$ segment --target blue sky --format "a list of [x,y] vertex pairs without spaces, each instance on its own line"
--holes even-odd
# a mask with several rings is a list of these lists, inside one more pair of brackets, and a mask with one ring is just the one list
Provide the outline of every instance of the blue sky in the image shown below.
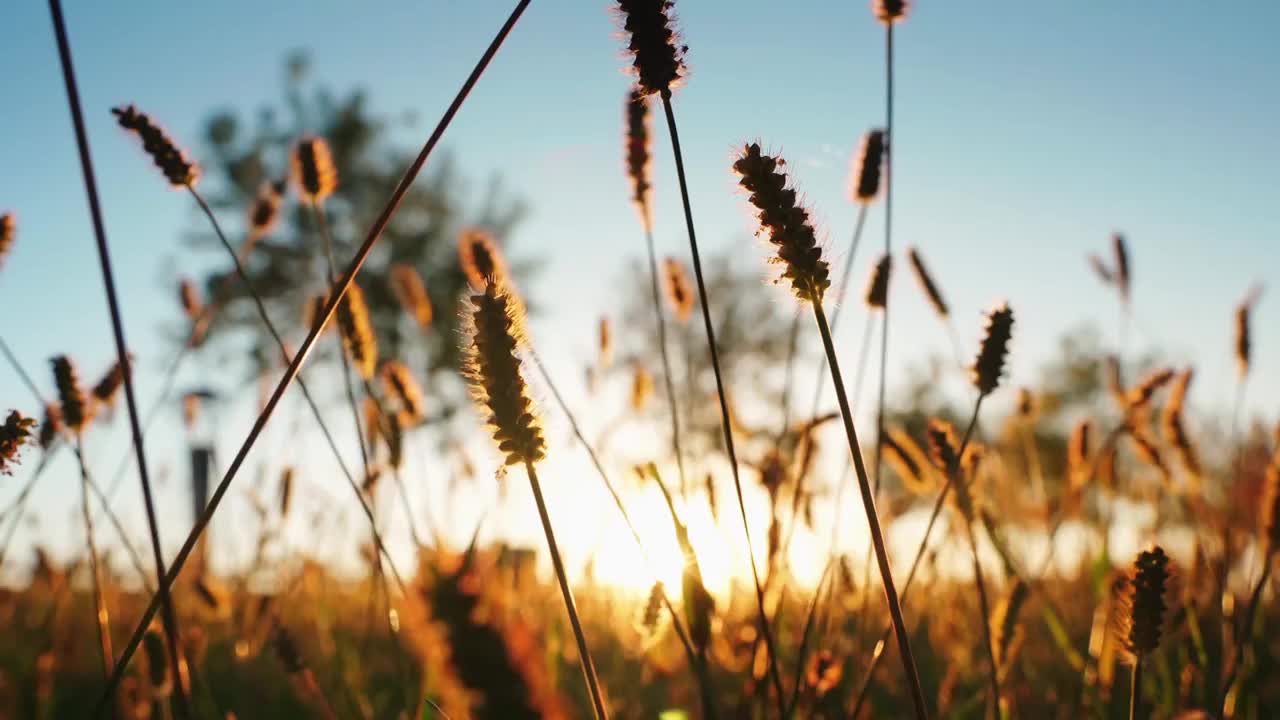
[[[1280,287],[1280,83],[1280,47],[1273,42],[1280,6],[1256,2],[1213,13],[1202,3],[1025,3],[978,9],[955,2],[922,2],[899,31],[895,187],[895,242],[920,246],[939,276],[967,343],[977,337],[982,307],[1006,297],[1019,315],[1012,378],[1031,382],[1065,328],[1092,321],[1114,338],[1114,298],[1087,272],[1085,253],[1106,250],[1110,231],[1126,232],[1134,261],[1135,318],[1131,349],[1158,348],[1200,369],[1190,401],[1198,411],[1225,414],[1233,394],[1231,311],[1253,281]],[[364,85],[379,112],[416,111],[420,128],[396,131],[405,147],[419,143],[508,12],[509,2],[305,3],[288,10],[274,3],[104,3],[70,0],[66,10],[131,343],[138,356],[145,406],[169,354],[158,329],[177,318],[170,273],[200,271],[206,260],[180,254],[177,235],[195,212],[187,196],[167,190],[135,144],[112,124],[107,108],[130,101],[158,117],[178,140],[194,147],[208,111],[226,106],[246,110],[278,96],[286,51],[308,49],[316,77],[340,90]],[[478,182],[494,172],[534,210],[513,241],[517,249],[550,260],[532,291],[547,310],[537,334],[559,340],[544,352],[564,377],[577,377],[570,362],[590,351],[590,328],[625,266],[642,248],[621,169],[621,101],[628,84],[613,15],[604,1],[535,0],[444,139],[464,171]],[[844,194],[850,153],[864,130],[882,121],[883,35],[864,2],[703,0],[677,3],[692,73],[675,98],[701,240],[709,248],[737,247],[749,260],[762,254],[729,171],[731,153],[742,140],[758,139],[785,154],[835,253],[843,253],[855,212]],[[47,9],[35,0],[20,0],[0,10],[9,38],[0,47],[6,101],[0,124],[0,209],[19,213],[19,240],[0,277],[0,333],[42,380],[49,355],[70,352],[93,377],[111,362],[110,331]],[[899,275],[891,365],[914,362],[948,347],[913,285]],[[1275,332],[1280,300],[1268,293],[1254,314],[1255,371],[1250,383],[1249,410],[1273,418],[1280,386]],[[655,150],[657,237],[663,253],[687,251],[670,155],[661,130]],[[49,482],[36,499],[53,523],[66,522],[73,494]],[[2,405],[33,408],[8,367],[0,367]],[[90,447],[115,461],[124,437],[118,431]],[[156,437],[160,466],[181,462],[163,453],[175,438]],[[868,221],[868,238],[880,237],[879,206]],[[0,502],[11,495],[22,476],[0,483]],[[873,255],[865,252],[855,273],[859,286]],[[162,501],[179,508],[173,482]]]

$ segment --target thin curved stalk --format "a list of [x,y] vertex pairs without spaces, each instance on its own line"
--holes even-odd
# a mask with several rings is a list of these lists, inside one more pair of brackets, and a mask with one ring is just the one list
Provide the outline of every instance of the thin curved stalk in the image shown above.
[[1223,679],[1218,705],[1225,717],[1225,705],[1231,689],[1245,660],[1245,654],[1253,636],[1253,627],[1262,596],[1268,584],[1274,559],[1270,554],[1265,554],[1262,572],[1250,596],[1250,600],[1232,658],[1231,662]]
[[884,592],[894,628],[916,716],[922,720],[928,717],[928,712],[893,577],[887,550],[875,505],[875,500],[853,422],[852,413],[839,368],[838,360],[825,314],[820,303],[814,302],[812,306],[828,359],[830,373],[839,405],[849,446],[860,488],[870,534],[880,572]]
[[81,481],[81,508],[87,544],[92,581],[92,588],[95,613],[95,625],[98,636],[104,683],[110,676],[114,660],[110,630],[110,618],[106,603],[98,549],[90,510],[89,493],[89,474],[83,458],[80,437],[75,438]]
[[[884,252],[886,257],[892,257],[892,200],[894,144],[893,129],[893,82],[894,78],[893,47],[893,23],[887,23],[886,29],[886,128],[884,144],[885,186]],[[874,465],[873,488],[875,495],[879,494],[883,472],[882,453],[883,442],[887,367],[889,339],[891,294],[887,289],[892,282],[892,273],[886,276],[885,302],[882,311],[882,322],[877,411],[877,434],[874,452]]]
[[[117,360],[122,370],[124,391],[153,552],[158,578],[163,578],[166,573],[144,443],[120,305],[115,285],[105,227],[99,201],[89,145],[60,0],[49,0],[49,4],[68,101],[95,238],[112,328]],[[179,678],[179,631],[169,588],[161,580],[159,597],[163,625],[170,654],[171,668],[174,678]],[[180,720],[191,717],[191,710],[185,688],[175,682],[176,710]],[[113,684],[109,683],[108,693],[114,690]]]
[[[299,374],[323,327],[327,324],[411,185],[422,169],[470,92],[531,0],[520,0],[468,77],[415,159],[407,169],[338,284],[332,288],[319,322],[311,329],[263,408],[249,433],[213,494],[205,510],[188,536],[174,561],[173,568],[159,580],[160,591],[165,596],[204,531],[250,451],[278,405],[287,387]],[[101,715],[108,698],[120,681],[158,607],[158,602],[153,598],[117,662],[107,693],[100,697],[93,715]]]
[[651,288],[665,385],[671,418],[672,447],[676,458],[682,497],[687,496],[688,486],[681,443],[681,432],[679,420],[679,407],[676,400],[667,340],[665,315],[663,310],[656,254],[652,229],[645,227],[645,239],[650,271]]
[[594,713],[597,720],[607,720],[608,716],[594,666],[581,624],[551,523],[534,465],[530,462],[526,462],[525,467],[534,497],[559,585],[573,632],[577,643],[580,662],[593,703]]
[[823,589],[833,566],[833,561],[829,560],[826,565],[813,594],[807,610],[802,632],[800,645],[797,655],[796,667],[792,693],[788,706],[788,711],[785,717],[792,717],[797,709],[800,691],[811,634],[817,615],[817,610]]
[[1130,697],[1129,720],[1138,720],[1141,716],[1141,684],[1143,672],[1143,657],[1139,654],[1135,659],[1133,664],[1131,680]]
[[[314,398],[299,372],[296,379],[298,387],[310,409],[333,455],[354,493],[370,524],[374,541],[380,556],[384,557],[401,592],[407,592],[404,582],[391,560],[376,526],[376,520],[372,509],[366,501],[358,483],[345,462]],[[274,340],[283,362],[289,366],[293,361],[283,340],[270,317],[264,302],[253,286],[240,258],[231,245],[207,202],[200,193],[190,186],[186,187],[208,219],[216,234],[233,261],[234,269],[254,303],[260,319]],[[358,433],[364,458],[364,442],[363,433]],[[365,469],[369,465],[365,458]]]
[[973,522],[966,517],[964,524],[971,551],[975,585],[981,617],[982,636],[990,669],[989,681],[990,685],[990,710],[998,719],[1000,698],[999,681],[999,667],[995,658],[995,653],[990,630],[990,621],[991,615],[981,562],[980,563],[976,534],[973,528]]
[[[935,503],[903,586],[902,599],[905,603],[920,564],[928,548],[932,532],[955,479],[954,469],[949,473]],[[871,681],[882,657],[885,644],[893,627],[889,626],[882,631],[879,641],[875,647],[862,683],[856,696],[850,718],[856,718],[866,699]],[[977,423],[981,406],[985,397],[980,395],[975,403],[974,409],[956,456],[962,458],[968,446]]]
[[670,89],[660,92],[673,150],[696,282],[698,290],[709,354],[717,389],[723,437],[733,480],[747,544],[747,554],[751,567],[759,614],[759,620],[769,656],[769,672],[776,692],[779,714],[785,715],[785,699],[777,660],[776,647],[766,607],[764,592],[755,558],[732,431],[728,402],[719,356],[693,220],[690,200],[676,122],[671,102]]

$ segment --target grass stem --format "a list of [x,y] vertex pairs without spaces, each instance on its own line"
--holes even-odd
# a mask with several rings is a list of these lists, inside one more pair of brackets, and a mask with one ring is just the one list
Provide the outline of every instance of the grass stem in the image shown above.
[[736,450],[734,443],[726,389],[720,363],[701,260],[697,242],[678,132],[669,90],[663,90],[661,96],[674,155],[694,270],[708,345],[709,355],[716,384],[721,416],[722,432],[747,543],[747,555],[750,561],[759,615],[759,621],[769,657],[769,673],[772,679],[780,715],[785,716],[786,697],[783,692],[777,660],[776,647],[766,607],[764,592],[755,556],[743,493]]
[[870,534],[884,590],[916,716],[922,720],[929,716],[893,577],[887,550],[875,505],[875,500],[864,462],[853,419],[826,316],[821,304],[813,303],[813,310],[822,339],[848,442],[860,488]]
[[[50,0],[49,5],[59,53],[61,69],[66,91],[96,243],[109,311],[118,363],[122,369],[124,390],[130,425],[159,585],[159,598],[163,625],[170,654],[173,677],[179,677],[179,630],[169,589],[163,580],[166,572],[146,456],[127,343],[125,339],[122,314],[116,290],[105,227],[99,200],[89,144],[60,0]],[[176,709],[179,720],[185,720],[191,716],[189,700],[183,687],[175,684]],[[105,698],[109,698],[114,691],[114,683],[109,681]]]
[[539,481],[533,463],[526,462],[525,467],[537,507],[558,582],[578,648],[580,662],[592,700],[595,718],[599,720],[607,720],[608,717],[595,669],[585,637],[564,566],[555,537]]

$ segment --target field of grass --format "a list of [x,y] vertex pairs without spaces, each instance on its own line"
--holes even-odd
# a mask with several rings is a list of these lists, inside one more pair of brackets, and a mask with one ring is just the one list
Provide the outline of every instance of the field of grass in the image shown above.
[[[875,0],[867,19],[885,31],[885,124],[866,131],[852,161],[848,199],[859,209],[850,247],[826,248],[803,201],[804,169],[757,142],[740,143],[727,164],[762,242],[751,248],[787,294],[787,309],[734,320],[732,310],[777,290],[742,282],[699,251],[697,205],[686,184],[677,112],[687,73],[671,0],[618,0],[616,8],[634,84],[624,87],[622,158],[638,223],[625,229],[645,251],[634,306],[602,308],[585,385],[592,403],[572,408],[538,351],[562,340],[530,331],[540,300],[521,294],[521,267],[504,256],[500,222],[451,229],[445,253],[396,230],[397,212],[432,215],[431,199],[411,189],[468,94],[531,3],[520,0],[403,177],[378,182],[373,207],[352,212],[350,132],[287,137],[288,177],[234,178],[247,198],[205,197],[203,158],[178,145],[147,108],[112,108],[124,136],[157,167],[156,186],[198,209],[226,269],[203,282],[177,281],[183,322],[173,366],[250,331],[262,386],[255,424],[211,480],[210,500],[180,550],[161,549],[152,486],[158,474],[142,445],[152,422],[136,396],[61,4],[49,2],[90,204],[118,361],[102,378],[82,378],[70,347],[46,368],[24,368],[0,335],[0,350],[33,397],[5,399],[0,437],[0,479],[20,487],[0,509],[0,562],[27,566],[24,586],[0,590],[0,718],[661,718],[1280,718],[1280,610],[1272,574],[1280,548],[1280,422],[1241,411],[1248,377],[1266,369],[1254,358],[1251,322],[1262,288],[1248,290],[1232,317],[1238,392],[1228,428],[1196,414],[1187,400],[1196,371],[1125,347],[1135,256],[1120,232],[1077,270],[1112,291],[1121,326],[1115,347],[1076,340],[1039,386],[1011,387],[1005,372],[1019,332],[1018,307],[1000,302],[982,311],[983,334],[972,343],[956,332],[980,311],[948,304],[945,274],[892,235],[893,35],[910,25],[906,1]],[[527,484],[539,545],[449,541],[439,525],[450,510],[411,503],[405,484],[439,487],[438,495],[467,495],[491,480],[461,448],[483,437],[500,485]],[[906,407],[885,401],[895,370],[883,362],[893,335],[890,281],[915,284],[953,350]],[[287,395],[313,443],[293,450],[346,482],[340,498],[360,539],[358,571],[326,562],[331,540],[351,541],[317,505],[308,481],[285,460],[248,459]],[[77,468],[60,481],[80,502],[75,524],[56,527],[81,549],[71,561],[11,556],[33,486],[52,468]],[[128,424],[135,454],[126,479],[144,490],[147,528],[122,528],[83,441],[106,422]],[[575,514],[610,517],[639,551],[633,568],[602,552],[577,573],[561,557]],[[659,258],[654,246],[653,186],[679,185],[689,255]],[[547,508],[559,453],[584,453],[592,471],[576,480],[606,487],[609,501]],[[206,561],[206,530],[231,514],[251,560],[231,570]],[[279,475],[247,492],[255,505],[223,504],[259,463]],[[0,273],[8,250],[23,237],[18,207],[0,217]],[[856,252],[879,257],[861,295],[846,293]],[[675,174],[654,176],[653,136],[669,138]],[[845,312],[866,328],[860,346],[839,331]],[[869,213],[884,214],[883,239],[861,233]],[[928,392],[938,382],[964,389],[958,402]],[[748,521],[750,498],[764,498],[765,521]],[[414,562],[389,550],[392,523]],[[865,537],[864,552],[844,552],[839,536]],[[302,370],[310,362],[334,371],[335,384]],[[186,396],[190,424],[198,424],[202,398]],[[230,217],[243,217],[244,237],[229,237]]]

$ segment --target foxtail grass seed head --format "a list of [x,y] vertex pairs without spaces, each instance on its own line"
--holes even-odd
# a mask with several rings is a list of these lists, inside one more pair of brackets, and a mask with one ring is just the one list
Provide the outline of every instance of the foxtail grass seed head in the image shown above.
[[874,201],[878,195],[882,178],[884,154],[885,134],[883,130],[873,129],[863,135],[859,150],[854,156],[850,179],[850,196],[855,203],[866,205]]
[[881,256],[873,270],[867,288],[865,299],[866,304],[869,308],[883,310],[886,306],[892,262],[892,257],[887,254]]
[[1242,379],[1247,376],[1250,368],[1251,352],[1250,317],[1250,304],[1242,303],[1235,309],[1235,340],[1234,344],[1235,356],[1239,375]]
[[945,320],[949,315],[949,308],[932,276],[917,249],[910,246],[907,251],[910,264],[923,292],[936,313]]
[[1104,379],[1108,393],[1122,407],[1127,404],[1127,396],[1122,375],[1119,357],[1114,354],[1108,354],[1104,360]]
[[277,657],[286,672],[291,675],[304,671],[307,666],[292,634],[282,626],[278,626],[273,633],[272,644]]
[[179,301],[184,314],[189,320],[196,321],[203,310],[203,304],[200,298],[199,293],[193,281],[190,278],[184,277],[180,279],[178,289]]
[[1146,408],[1150,403],[1156,392],[1162,388],[1174,378],[1174,370],[1167,368],[1158,368],[1147,375],[1134,387],[1127,393],[1127,401],[1128,409],[1132,412]]
[[148,679],[153,699],[168,697],[172,687],[171,678],[169,672],[170,665],[164,637],[158,630],[152,628],[147,630],[143,638],[143,648],[147,661]]
[[189,186],[194,188],[200,176],[200,167],[193,161],[189,160],[183,152],[169,136],[145,114],[140,112],[132,105],[111,109],[120,126],[137,134],[143,142],[144,149],[152,158],[154,163],[164,174],[172,186],[177,187]]
[[388,451],[388,465],[394,470],[398,470],[403,466],[404,452],[405,415],[400,412],[389,412],[386,416],[387,426],[385,439]]
[[279,497],[279,510],[281,518],[288,518],[292,505],[295,474],[295,469],[291,466],[286,466],[281,474]]
[[51,403],[46,406],[43,420],[40,424],[40,430],[38,438],[38,443],[42,450],[48,450],[63,429],[61,411],[57,403]]
[[640,216],[643,229],[647,231],[652,230],[651,181],[651,141],[650,112],[647,95],[639,88],[632,88],[626,102],[626,152],[625,159],[626,169],[632,192],[632,200]]
[[1170,474],[1168,466],[1155,441],[1145,429],[1136,429],[1128,434],[1133,443],[1134,452],[1138,459],[1155,469],[1167,478]]
[[630,396],[630,402],[632,410],[638,413],[645,409],[654,392],[654,381],[652,376],[644,366],[637,364],[633,372]]
[[1266,555],[1267,559],[1280,550],[1280,452],[1276,452],[1265,472],[1260,521],[1263,538],[1267,551]]
[[[957,470],[962,466],[962,459],[959,454],[959,443],[953,426],[949,422],[933,417],[928,423],[926,430],[931,459],[935,466],[945,474],[957,473],[954,477],[955,496],[957,504],[965,518],[971,522],[974,517],[974,505],[970,487],[971,478],[961,477]],[[975,472],[981,457],[976,453],[971,461]],[[969,454],[966,450],[965,459],[969,459]]]
[[1104,260],[1099,256],[1095,254],[1090,254],[1087,259],[1090,266],[1101,282],[1106,285],[1113,285],[1115,282],[1115,274],[1106,264]]
[[778,256],[770,261],[783,266],[782,279],[789,281],[795,294],[803,301],[821,303],[826,290],[830,285],[828,264],[824,259],[807,211],[798,203],[796,190],[787,187],[788,176],[781,170],[786,160],[762,153],[758,142],[746,146],[732,168],[740,175],[739,184],[750,193],[749,200],[756,209],[761,232],[774,247]]
[[1131,268],[1125,238],[1121,233],[1115,232],[1111,237],[1114,262],[1114,282],[1123,301],[1127,303],[1130,297],[1131,285]]
[[1039,407],[1037,399],[1035,395],[1029,388],[1023,387],[1019,387],[1017,391],[1015,403],[1015,412],[1019,420],[1024,423],[1029,423],[1034,422],[1038,414]]
[[58,355],[51,360],[55,382],[58,393],[63,424],[74,433],[78,434],[86,428],[92,417],[92,409],[80,384],[77,372],[71,360],[66,355]]
[[643,94],[667,93],[680,84],[686,73],[684,58],[688,46],[682,46],[672,18],[673,0],[617,0],[617,8],[622,17],[623,29],[629,37],[627,49],[632,56],[633,69],[638,81],[638,88]]
[[489,414],[488,421],[499,450],[506,455],[505,464],[535,463],[545,456],[545,443],[521,369],[521,361],[516,352],[520,341],[517,335],[524,322],[514,315],[520,307],[497,282],[491,278],[483,290],[472,296],[471,335],[467,372],[476,400]]
[[20,451],[28,442],[32,435],[32,429],[37,424],[35,420],[25,416],[17,410],[11,410],[4,423],[0,427],[0,475],[11,475],[13,467],[18,464]]
[[15,213],[7,212],[0,215],[0,269],[3,269],[4,262],[14,243],[17,230]]
[[283,200],[284,182],[263,182],[249,208],[247,218],[250,231],[254,236],[260,237],[267,234],[274,226],[279,218],[279,210]]
[[611,325],[608,316],[602,316],[598,322],[598,362],[601,369],[606,368],[610,365],[612,356],[613,344]]
[[384,363],[382,370],[382,377],[384,389],[389,396],[395,399],[402,411],[412,419],[418,419],[424,416],[424,402],[422,390],[409,369],[404,363],[395,360]]
[[1078,488],[1088,482],[1089,466],[1091,454],[1092,428],[1090,421],[1086,419],[1079,422],[1075,425],[1069,438],[1068,447],[1068,466],[1072,487]]
[[1177,376],[1163,410],[1161,427],[1165,442],[1173,449],[1178,461],[1186,471],[1194,477],[1201,476],[1201,468],[1198,453],[1185,428],[1183,417],[1183,410],[1187,391],[1193,376],[1193,368],[1187,368]]
[[1140,553],[1124,582],[1120,583],[1116,600],[1115,629],[1117,639],[1131,659],[1142,657],[1154,652],[1160,643],[1166,617],[1171,571],[1169,558],[1158,545]]
[[673,257],[666,257],[663,264],[664,270],[664,285],[668,302],[675,317],[682,323],[688,322],[692,316],[696,300],[692,288],[687,271],[683,263]]
[[476,228],[468,228],[463,230],[459,237],[459,256],[462,269],[472,289],[477,292],[484,292],[490,278],[494,279],[504,285],[509,282],[505,262],[491,235],[486,231]]
[[322,138],[314,136],[307,136],[298,141],[291,158],[292,174],[294,182],[302,198],[311,204],[319,204],[336,190],[338,179],[337,172],[328,143]]
[[894,470],[910,493],[921,494],[933,490],[932,475],[929,458],[912,437],[900,428],[891,428],[883,437],[882,452],[885,460]]
[[366,380],[372,379],[377,362],[377,343],[362,290],[353,282],[339,304],[336,312],[337,320],[345,348],[353,365],[361,377]]
[[987,325],[979,353],[971,368],[971,377],[974,385],[982,396],[990,395],[998,386],[1003,373],[1014,321],[1012,312],[1007,303],[1002,303],[987,313]]
[[113,405],[123,384],[124,370],[120,363],[116,362],[99,381],[92,390],[93,399],[96,403],[107,406]]
[[[324,314],[328,301],[328,292],[324,291],[308,299],[302,310],[303,320],[304,327],[312,328],[324,319]],[[329,325],[325,327],[326,332],[333,325]]]
[[1029,595],[1029,589],[1026,583],[1020,578],[1015,577],[1008,591],[993,611],[990,624],[992,645],[995,652],[996,664],[1002,668],[1007,666],[1016,650],[1017,636],[1020,635],[1019,616],[1021,609]]
[[664,584],[658,580],[652,587],[642,613],[640,624],[644,634],[648,637],[654,636],[659,628],[664,594]]
[[875,16],[880,22],[886,25],[893,25],[904,21],[910,9],[910,2],[906,0],[872,0],[872,9]]
[[421,329],[426,330],[433,322],[433,307],[426,289],[422,276],[414,266],[406,263],[393,263],[389,269],[389,279],[392,291],[404,312],[415,320]]
[[1188,367],[1176,375],[1175,379],[1164,408],[1165,416],[1180,415],[1183,411],[1187,392],[1194,377],[1194,368]]

